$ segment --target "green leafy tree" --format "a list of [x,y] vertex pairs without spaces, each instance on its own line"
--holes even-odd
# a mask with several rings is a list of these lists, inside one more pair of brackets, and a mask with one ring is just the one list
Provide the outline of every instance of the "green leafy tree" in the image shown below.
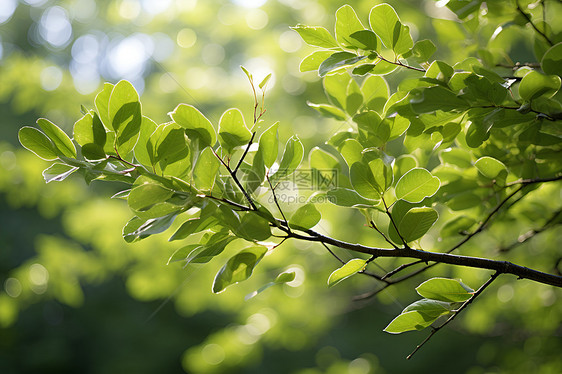
[[[531,39],[536,61],[512,61],[508,49],[468,47],[455,62],[431,59],[440,49],[428,39],[414,41],[409,26],[403,23],[393,7],[385,3],[374,6],[368,14],[368,28],[349,4],[336,11],[335,37],[324,27],[298,25],[293,28],[306,43],[318,49],[301,61],[300,71],[318,71],[328,103],[308,103],[324,116],[340,121],[339,129],[310,150],[305,164],[305,147],[296,135],[287,139],[282,151],[278,131],[282,124],[265,122],[268,76],[258,84],[245,68],[253,92],[253,115],[246,119],[239,108],[226,109],[216,124],[193,106],[181,103],[169,113],[169,121],[159,124],[144,115],[138,93],[130,82],[106,83],[92,105],[74,125],[72,138],[46,118],[37,120],[38,127],[23,127],[18,134],[21,144],[42,159],[55,162],[42,173],[47,182],[61,181],[78,172],[89,183],[95,180],[118,181],[128,186],[112,197],[125,200],[134,215],[122,230],[125,241],[132,243],[162,233],[177,223],[169,241],[197,237],[197,241],[180,248],[168,259],[185,267],[208,263],[225,251],[230,257],[214,278],[212,289],[215,294],[250,277],[266,255],[280,251],[288,240],[319,244],[341,264],[326,280],[330,287],[358,274],[375,279],[376,287],[360,297],[371,298],[384,289],[404,283],[438,265],[447,276],[446,266],[471,268],[491,275],[475,290],[458,279],[439,277],[424,280],[415,290],[423,298],[409,305],[384,328],[393,334],[435,326],[427,338],[409,357],[475,300],[497,279],[513,276],[550,287],[562,287],[559,251],[555,243],[545,244],[536,257],[517,253],[517,247],[539,234],[556,230],[560,222],[561,136],[562,106],[560,102],[562,35],[544,21],[536,8],[516,2],[448,1],[447,6],[462,22],[464,29],[486,37],[494,29],[490,42],[520,33]],[[351,210],[372,234],[363,242],[339,239],[318,229],[327,216],[338,226],[337,216],[329,214],[334,209]],[[473,249],[467,254],[458,254],[484,232],[505,236],[498,251]],[[293,280],[296,273],[285,270],[248,297]],[[391,74],[400,74],[399,84],[388,84]],[[353,258],[345,261],[338,251],[354,252]]]

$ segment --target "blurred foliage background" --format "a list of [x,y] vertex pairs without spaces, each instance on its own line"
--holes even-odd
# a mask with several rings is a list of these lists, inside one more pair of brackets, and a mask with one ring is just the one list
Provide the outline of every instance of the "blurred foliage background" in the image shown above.
[[[280,134],[283,140],[296,133],[309,149],[325,141],[341,124],[321,117],[306,105],[306,101],[325,102],[321,84],[315,73],[299,73],[299,61],[312,51],[289,26],[300,23],[333,28],[334,11],[346,1],[282,0],[107,0],[4,0],[0,1],[0,303],[0,373],[110,373],[114,372],[263,373],[378,373],[523,372],[558,373],[562,371],[561,315],[560,290],[527,282],[515,284],[503,278],[450,327],[443,331],[410,362],[403,359],[425,336],[426,332],[391,336],[382,332],[385,325],[416,297],[414,287],[432,275],[458,277],[475,289],[489,276],[486,272],[438,266],[406,285],[385,290],[375,299],[357,302],[352,297],[378,287],[368,277],[355,277],[330,290],[325,279],[339,264],[319,246],[290,242],[263,260],[252,279],[217,295],[211,293],[212,278],[225,260],[222,256],[202,270],[166,265],[167,258],[181,245],[159,236],[129,245],[122,240],[121,229],[131,216],[125,203],[108,199],[120,185],[85,184],[79,177],[45,185],[40,173],[47,165],[17,144],[17,129],[45,116],[70,133],[82,106],[92,109],[94,96],[105,81],[131,80],[142,96],[143,113],[161,123],[180,101],[194,105],[216,124],[223,110],[238,106],[250,119],[253,103],[251,89],[239,65],[251,71],[258,81],[272,71],[267,98],[266,124],[281,121]],[[460,24],[444,6],[444,1],[388,1],[409,26],[415,39],[432,39],[438,47],[437,58],[454,63],[483,49],[503,48],[513,61],[534,62],[531,31],[513,28],[490,39],[498,23]],[[325,211],[320,231],[342,239],[369,242],[373,233],[361,227],[364,219],[352,212],[336,208]],[[491,257],[499,256],[497,249],[510,243],[529,222],[515,222],[495,229],[496,236],[484,233],[470,245],[486,249]],[[551,230],[521,245],[513,255],[516,264],[538,255],[543,244],[561,242],[560,230]],[[287,285],[273,287],[247,302],[244,297],[289,267],[297,272],[296,280]],[[544,188],[536,198],[540,203],[560,202],[560,190]],[[376,1],[353,1],[353,5],[363,21]],[[396,74],[389,81],[395,87],[401,75]],[[500,23],[514,17],[509,12]],[[552,19],[560,9],[547,15]]]

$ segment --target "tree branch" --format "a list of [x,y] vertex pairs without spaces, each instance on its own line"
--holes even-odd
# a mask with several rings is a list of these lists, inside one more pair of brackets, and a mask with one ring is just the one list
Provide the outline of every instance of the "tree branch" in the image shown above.
[[287,233],[289,237],[306,241],[323,243],[332,245],[337,247],[371,255],[378,257],[411,258],[422,260],[424,262],[434,262],[474,268],[493,270],[503,273],[515,275],[520,279],[529,279],[537,282],[562,288],[562,277],[532,269],[506,261],[493,260],[484,258],[458,255],[454,255],[449,253],[443,253],[431,252],[409,248],[404,248],[397,250],[372,247],[342,241],[322,235],[312,230],[306,230],[307,236],[294,232]]

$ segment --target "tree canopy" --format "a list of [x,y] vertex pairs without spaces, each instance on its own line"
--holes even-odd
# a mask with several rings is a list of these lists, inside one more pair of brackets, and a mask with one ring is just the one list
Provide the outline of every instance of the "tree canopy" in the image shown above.
[[[512,337],[513,352],[489,342],[495,353],[471,350],[484,368],[500,360],[503,369],[540,364],[544,372],[556,371],[562,363],[556,354],[536,347],[552,346],[560,323],[561,256],[559,247],[562,106],[560,102],[562,33],[553,22],[559,2],[456,1],[425,8],[431,19],[401,3],[334,6],[333,25],[319,26],[310,15],[279,35],[279,44],[289,51],[302,40],[309,52],[287,64],[300,70],[279,80],[275,72],[256,73],[256,62],[244,63],[235,82],[239,95],[231,103],[223,92],[221,99],[170,103],[145,86],[152,74],[114,77],[85,101],[80,99],[81,115],[71,124],[45,118],[18,130],[20,144],[48,163],[41,174],[58,202],[50,209],[54,217],[63,212],[61,222],[71,239],[45,235],[38,242],[38,254],[11,271],[5,282],[3,324],[14,324],[18,309],[45,296],[76,307],[85,301],[80,285],[94,284],[123,273],[129,294],[141,300],[173,299],[180,314],[197,315],[207,309],[218,314],[236,311],[247,323],[225,324],[228,318],[212,317],[222,328],[184,352],[181,364],[186,372],[236,371],[258,361],[265,346],[305,352],[324,331],[337,330],[332,346],[352,340],[355,347],[350,362],[337,358],[338,347],[326,346],[316,353],[317,368],[310,372],[375,372],[382,358],[375,347],[360,343],[371,336],[384,345],[398,337],[381,335],[429,329],[392,348],[394,357],[418,357],[444,345],[462,347],[458,337],[445,337],[452,321],[473,334]],[[203,63],[210,65],[226,51],[220,44],[202,44]],[[259,16],[267,25],[269,13],[258,8],[245,11],[249,29],[259,29]],[[29,161],[27,189],[35,189],[40,162]],[[5,180],[5,193],[22,196],[9,182],[25,165],[19,161]],[[177,34],[177,45],[190,45],[196,32],[183,27]],[[337,314],[363,313],[357,324],[339,324]],[[302,119],[292,114],[292,100],[308,103]],[[503,361],[519,350],[536,354],[536,358]],[[525,341],[514,339],[505,326],[520,326]],[[106,182],[92,201],[92,189],[79,184],[80,178],[93,186]],[[162,71],[159,89],[167,85],[174,75]],[[244,38],[234,33],[225,45],[241,43]],[[209,92],[225,90],[228,84],[210,84]],[[394,360],[381,366],[389,371],[402,366]],[[308,372],[304,367],[286,367],[280,371]],[[469,367],[453,361],[440,368]],[[47,17],[63,8],[51,7],[42,14]],[[150,60],[155,68],[165,69],[154,55]],[[318,88],[302,90],[296,80]],[[28,61],[14,53],[8,61]],[[122,240],[129,245],[116,244],[120,225]],[[73,84],[85,89],[77,73]],[[229,75],[217,68],[206,74]],[[16,155],[8,145],[2,155]],[[262,45],[264,41],[247,42],[249,47]],[[30,202],[43,205],[48,196]],[[274,89],[281,81],[285,94]],[[360,330],[368,324],[368,336]]]

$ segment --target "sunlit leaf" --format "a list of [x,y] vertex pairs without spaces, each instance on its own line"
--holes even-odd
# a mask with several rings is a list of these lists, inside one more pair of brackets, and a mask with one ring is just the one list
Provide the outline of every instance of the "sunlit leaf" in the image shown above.
[[212,289],[214,293],[218,293],[222,291],[227,287],[245,280],[250,277],[255,267],[263,257],[267,251],[267,248],[260,246],[254,246],[243,250],[228,260],[228,262],[220,269],[215,278]]
[[430,299],[448,302],[463,302],[471,298],[475,290],[473,290],[458,280],[443,278],[433,278],[424,282],[417,287],[416,290],[420,296]]
[[321,215],[314,205],[315,204],[308,203],[298,208],[293,214],[289,220],[289,227],[297,229],[309,229],[315,226],[321,219]]
[[364,269],[366,265],[366,260],[357,258],[350,260],[341,267],[336,270],[330,274],[328,281],[328,286],[330,287],[334,286],[344,280]]
[[421,168],[415,168],[410,170],[400,178],[396,185],[396,195],[398,199],[402,199],[411,202],[420,202],[427,197],[432,196],[436,193],[440,186],[439,178],[435,177],[428,170]]

